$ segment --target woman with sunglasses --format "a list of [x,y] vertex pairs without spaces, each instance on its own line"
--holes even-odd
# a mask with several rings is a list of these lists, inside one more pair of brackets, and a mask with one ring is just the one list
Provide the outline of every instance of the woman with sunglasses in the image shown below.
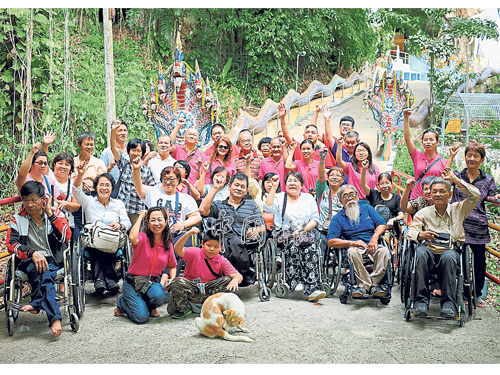
[[[232,144],[229,138],[225,136],[221,136],[217,141],[214,146],[214,151],[209,160],[209,169],[206,175],[205,180],[205,185],[211,185],[211,176],[215,168],[219,166],[224,167],[228,172],[230,177],[236,173],[236,164],[234,160],[232,160]],[[203,171],[197,170],[198,174]]]
[[46,175],[49,169],[47,155],[44,151],[40,150],[41,145],[37,141],[33,146],[30,152],[22,164],[17,177],[16,182],[19,191],[25,182],[34,180],[40,182],[44,187],[46,192],[56,199],[60,194],[55,178]]

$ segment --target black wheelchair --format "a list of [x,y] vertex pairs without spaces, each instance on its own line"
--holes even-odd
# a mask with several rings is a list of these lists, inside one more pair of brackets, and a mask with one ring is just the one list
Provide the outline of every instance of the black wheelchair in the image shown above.
[[[459,249],[459,264],[457,278],[457,291],[456,300],[458,308],[458,313],[455,319],[444,317],[431,315],[423,316],[415,316],[414,312],[414,308],[417,297],[416,284],[416,244],[410,241],[404,256],[403,262],[404,272],[402,273],[401,292],[402,297],[405,308],[404,317],[408,322],[414,317],[436,320],[457,320],[461,328],[468,319],[474,319],[477,304],[473,271],[474,269],[474,256],[469,246],[465,245]],[[436,275],[429,275],[436,280],[438,279]]]
[[[60,286],[63,286],[63,294],[55,298],[63,309],[61,312],[63,317],[69,315],[69,323],[73,332],[79,331],[80,319],[85,308],[85,302],[84,283],[80,267],[81,261],[81,255],[69,247],[63,252],[63,267],[58,270],[55,280],[55,284],[56,290],[60,290]],[[15,324],[22,306],[21,302],[30,295],[30,286],[27,275],[23,272],[17,269],[21,261],[13,254],[9,259],[6,266],[5,275],[4,305],[7,321],[7,328],[9,336],[14,335]]]

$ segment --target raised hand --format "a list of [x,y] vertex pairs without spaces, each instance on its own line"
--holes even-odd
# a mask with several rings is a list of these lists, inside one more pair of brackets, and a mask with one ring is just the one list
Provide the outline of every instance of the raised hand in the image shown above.
[[51,201],[52,203],[52,195],[48,193],[46,193],[44,197],[44,210],[47,215],[48,216],[52,216]]
[[76,167],[76,169],[78,174],[83,174],[85,173],[88,162],[87,160],[83,160],[85,161],[81,161]]
[[37,152],[38,152],[41,146],[42,145],[38,142],[36,142],[32,147],[31,151],[29,152],[33,155]]
[[120,126],[122,125],[121,122],[115,121],[111,126],[111,131],[112,133],[117,131]]
[[411,178],[406,181],[406,189],[410,190],[414,188],[416,183],[415,179]]
[[363,160],[361,164],[362,164],[362,167],[365,171],[369,166],[369,161],[367,160]]
[[176,122],[176,127],[180,128],[178,129],[182,128],[182,126],[186,123],[186,119],[181,117],[179,117]]
[[289,148],[290,148],[292,152],[296,149],[297,145],[297,142],[293,141],[289,144]]
[[286,109],[285,104],[281,103],[280,102],[277,106],[279,112],[279,116],[280,118],[285,116],[287,112]]
[[337,139],[339,146],[342,146],[344,141],[343,136],[341,136]]
[[404,119],[408,119],[411,114],[412,114],[410,109],[408,108],[407,108],[403,110],[403,113]]
[[202,165],[203,162],[201,158],[199,156],[196,161],[196,169],[200,169]]
[[210,163],[207,161],[202,164],[203,172],[207,173],[209,171]]
[[280,182],[279,176],[277,175],[276,175],[271,178],[272,187],[276,187],[277,188]]
[[213,186],[215,189],[219,190],[223,188],[225,183],[225,177],[218,175],[214,177]]
[[138,169],[140,169],[142,165],[142,161],[141,157],[138,157],[132,160],[131,161],[132,168],[135,170]]
[[116,166],[116,162],[115,158],[112,158],[110,162],[110,170],[114,168]]
[[190,233],[190,235],[194,235],[200,233],[200,229],[198,227],[194,226],[192,226],[189,231],[188,233]]
[[140,211],[139,215],[138,220],[140,220],[146,217],[147,213],[147,210],[140,210]]
[[457,154],[459,150],[459,145],[457,145],[449,147],[449,153],[450,157],[455,157]]
[[327,152],[328,154],[328,149],[326,147],[322,147],[319,152],[320,158],[321,161],[325,161],[326,160]]
[[[323,109],[323,113],[325,120],[330,118],[332,114],[331,109],[328,107],[324,107]],[[326,103],[325,104],[326,106]]]
[[245,155],[245,159],[246,165],[250,165],[254,158],[253,154],[251,152]]
[[326,103],[320,103],[316,104],[315,111],[315,112],[319,113],[326,105],[328,103],[324,102]]
[[56,137],[56,133],[53,131],[49,131],[43,136],[42,140],[43,144],[49,145],[53,143],[55,141]]
[[453,182],[454,181],[456,177],[453,173],[451,169],[452,168],[444,168],[444,169],[441,174],[443,179],[447,181]]

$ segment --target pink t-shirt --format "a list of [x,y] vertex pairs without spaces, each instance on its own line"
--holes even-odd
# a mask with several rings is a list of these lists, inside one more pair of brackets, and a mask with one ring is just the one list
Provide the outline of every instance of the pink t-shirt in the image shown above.
[[[236,172],[236,166],[235,162],[232,158],[227,166],[222,164],[222,163],[219,159],[215,159],[213,163],[211,165],[211,169],[212,173],[214,172],[217,167],[221,166],[225,168],[228,172],[229,173],[229,177],[232,177]],[[211,175],[210,170],[210,168],[206,175],[205,183],[204,184],[206,185],[211,185],[210,176]]]
[[[46,195],[48,193],[53,189],[47,187],[46,180],[48,181],[49,185],[53,186],[54,190],[52,193],[52,197],[57,200],[60,194],[57,184],[57,181],[52,177],[48,175],[45,175],[45,178],[42,179],[42,185],[44,186]],[[24,183],[34,180],[29,172]],[[18,186],[19,195],[20,195],[20,191],[22,186]]]
[[[335,158],[330,151],[329,153],[328,151],[325,162],[325,167],[328,169],[332,167],[337,165]],[[303,159],[303,157],[302,153],[300,149],[300,142],[296,141],[297,145],[296,149],[295,149],[293,157],[294,161]],[[316,145],[313,153],[312,158],[313,160],[320,161],[320,156],[319,152],[320,148],[319,145]],[[326,136],[324,136],[323,140],[326,144],[327,143]]]
[[[436,153],[432,158],[427,158],[424,153],[415,148],[414,152],[410,155],[414,165],[414,177],[416,181],[424,170],[435,161],[440,158],[440,155]],[[418,197],[423,196],[422,183],[426,177],[431,176],[440,177],[442,172],[446,166],[447,160],[446,158],[442,158],[442,159],[435,163],[424,176],[420,182],[414,186],[411,194],[410,199],[415,199]]]
[[[366,199],[366,195],[364,191],[360,186],[361,172],[357,172],[352,168],[352,163],[346,162],[346,167],[344,171],[347,176],[348,174],[348,184],[355,186],[358,191],[360,199]],[[378,181],[378,177],[380,173],[378,167],[374,164],[375,170],[375,174],[370,174],[367,170],[366,177],[366,183],[369,188],[375,189]]]
[[133,255],[131,263],[128,270],[129,273],[136,276],[149,276],[152,264],[157,256],[158,257],[151,276],[157,276],[161,274],[164,269],[168,266],[169,268],[176,267],[177,263],[175,258],[172,244],[170,244],[170,249],[166,252],[163,246],[163,241],[159,246],[155,241],[155,245],[153,249],[150,246],[146,233],[140,232],[138,235],[138,244],[133,247]]
[[174,159],[187,161],[188,158],[191,157],[188,162],[191,167],[191,172],[188,178],[188,180],[191,184],[195,184],[196,180],[196,162],[199,157],[203,162],[207,160],[206,156],[203,152],[198,149],[193,150],[191,153],[187,154],[185,145],[179,146],[181,145],[176,145],[175,151],[171,155]]
[[207,259],[212,269],[216,274],[229,276],[238,272],[231,264],[228,260],[219,254],[211,259],[207,258],[202,248],[189,247],[191,248],[185,248],[185,255],[182,259],[186,261],[186,267],[184,273],[184,277],[189,280],[193,280],[199,277],[202,283],[206,283],[215,280],[216,278],[209,270],[204,260]]
[[300,172],[304,179],[304,183],[303,187],[301,191],[307,193],[311,189],[315,189],[316,183],[317,178],[319,173],[319,162],[315,160],[312,160],[312,164],[308,164],[303,160],[296,160],[292,162],[296,167],[295,171]]
[[285,163],[282,156],[277,163],[275,162],[271,155],[270,157],[264,158],[261,163],[260,167],[259,178],[262,180],[267,173],[275,173],[279,176],[280,180],[280,185],[281,191],[286,191],[285,182],[286,172],[285,167]]

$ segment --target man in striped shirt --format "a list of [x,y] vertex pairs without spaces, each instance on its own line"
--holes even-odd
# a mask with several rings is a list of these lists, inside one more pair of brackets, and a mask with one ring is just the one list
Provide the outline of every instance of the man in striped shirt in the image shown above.
[[259,174],[260,170],[260,164],[264,158],[262,154],[254,149],[253,148],[253,143],[251,132],[247,129],[243,129],[239,134],[238,141],[238,145],[241,150],[239,154],[235,159],[236,166],[237,168],[237,172],[244,174],[246,167],[246,161],[245,156],[249,153],[253,153],[253,159],[250,166],[252,178],[258,181],[260,180]]

